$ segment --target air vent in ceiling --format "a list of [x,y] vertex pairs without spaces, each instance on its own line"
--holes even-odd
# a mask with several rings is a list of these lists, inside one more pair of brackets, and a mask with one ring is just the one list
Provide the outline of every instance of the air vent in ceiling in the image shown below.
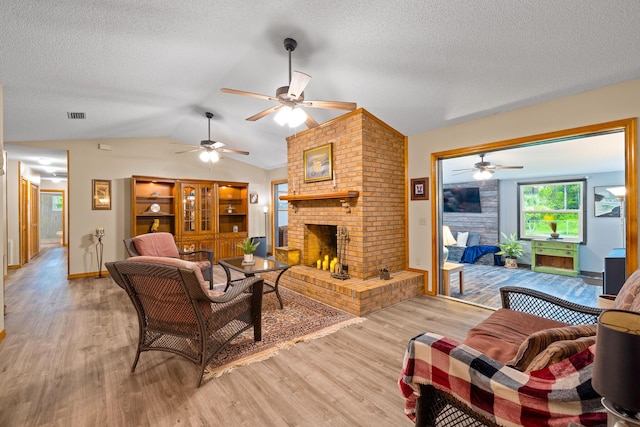
[[68,119],[85,119],[85,113],[81,112],[67,112]]

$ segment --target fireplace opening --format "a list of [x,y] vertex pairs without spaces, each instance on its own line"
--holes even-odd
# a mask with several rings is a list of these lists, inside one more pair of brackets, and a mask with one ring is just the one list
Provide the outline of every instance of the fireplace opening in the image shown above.
[[318,260],[324,260],[327,255],[330,261],[337,256],[337,225],[305,224],[304,243],[305,264],[316,268]]

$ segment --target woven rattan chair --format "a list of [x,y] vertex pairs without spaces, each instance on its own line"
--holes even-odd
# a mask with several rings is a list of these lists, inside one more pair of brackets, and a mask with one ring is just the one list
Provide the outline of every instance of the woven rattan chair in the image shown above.
[[261,341],[261,315],[263,279],[255,277],[247,278],[226,292],[218,292],[214,297],[208,293],[199,268],[195,263],[175,259],[146,257],[138,257],[123,261],[105,263],[107,269],[117,284],[126,290],[138,314],[139,326],[139,337],[138,346],[131,370],[134,372],[141,352],[154,350],[171,352],[186,358],[201,367],[197,387],[201,384],[205,368],[218,353],[232,340],[245,330],[254,327],[254,341]]
[[172,234],[164,232],[158,232],[140,235],[132,238],[124,239],[124,246],[129,257],[148,256],[157,256],[175,258],[196,262],[200,267],[205,281],[209,281],[209,287],[213,290],[213,272],[214,254],[213,250],[207,249],[203,249],[195,251],[181,251],[175,244],[174,238]]

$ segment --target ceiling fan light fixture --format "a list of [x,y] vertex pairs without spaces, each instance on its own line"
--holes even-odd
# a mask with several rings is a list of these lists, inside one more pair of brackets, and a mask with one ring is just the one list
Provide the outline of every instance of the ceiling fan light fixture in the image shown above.
[[291,112],[289,120],[289,127],[297,127],[304,123],[307,119],[307,115],[305,111],[300,108],[294,108]]
[[202,151],[199,156],[200,160],[206,163],[210,161],[210,155],[209,151]]
[[305,111],[300,108],[292,108],[288,106],[283,106],[285,107],[280,108],[278,112],[274,117],[274,121],[280,125],[280,126],[284,126],[286,124],[291,128],[297,127],[304,123],[307,119],[307,115]]
[[281,108],[280,108],[278,112],[274,117],[274,121],[281,126],[283,126],[290,121],[289,120],[292,110],[290,106],[285,106]]
[[474,173],[473,177],[477,180],[487,180],[492,178],[493,172],[493,171],[485,169],[483,170],[479,170]]
[[211,151],[209,154],[209,161],[213,163],[217,162],[220,160],[220,156],[218,152],[216,151]]

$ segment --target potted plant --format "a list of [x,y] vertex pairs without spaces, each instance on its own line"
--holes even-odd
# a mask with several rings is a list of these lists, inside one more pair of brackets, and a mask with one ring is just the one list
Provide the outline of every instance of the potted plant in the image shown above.
[[254,263],[254,253],[259,245],[260,245],[260,241],[257,241],[250,237],[248,237],[236,245],[243,251],[244,255],[244,263]]
[[552,231],[551,235],[551,239],[552,238],[556,239],[559,238],[559,233],[557,233],[557,222],[555,221],[551,221],[549,224],[550,227]]
[[510,268],[517,268],[517,258],[523,254],[523,249],[521,244],[516,237],[516,233],[512,233],[509,237],[503,231],[501,233],[503,237],[504,241],[498,244],[501,251],[496,254],[499,255],[505,255],[505,267]]

